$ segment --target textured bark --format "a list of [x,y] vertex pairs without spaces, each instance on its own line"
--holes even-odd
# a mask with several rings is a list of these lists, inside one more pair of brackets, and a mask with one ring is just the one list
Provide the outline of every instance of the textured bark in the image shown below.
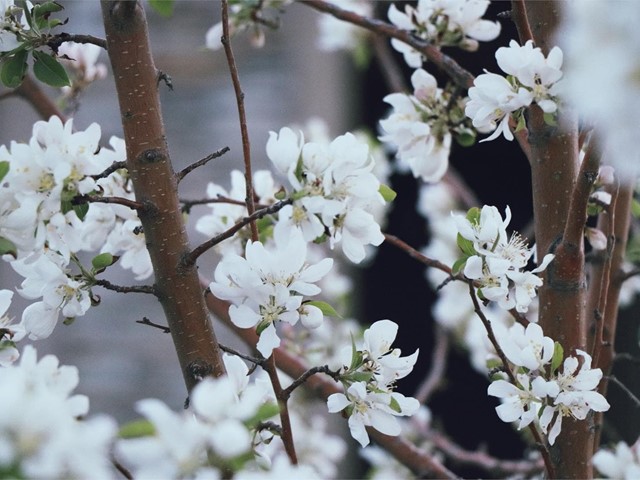
[[109,55],[116,83],[127,154],[127,167],[133,183],[137,201],[143,206],[138,210],[155,274],[155,288],[165,313],[187,388],[191,390],[202,377],[211,374],[219,375],[225,372],[220,352],[206,308],[195,265],[185,265],[183,259],[189,254],[189,244],[178,198],[176,175],[173,170],[166,141],[158,93],[158,75],[150,51],[146,20],[143,9],[136,1],[102,1],[102,8]]
[[[582,213],[582,209],[571,211],[571,200],[578,177],[579,166],[578,129],[577,119],[567,112],[563,112],[557,127],[544,124],[542,111],[536,107],[530,109],[528,126],[531,149],[532,186],[535,221],[535,234],[539,258],[552,250],[557,255],[547,270],[545,285],[539,290],[540,306],[540,323],[546,334],[563,345],[565,355],[574,353],[576,349],[586,350],[586,317],[585,313],[586,289],[584,266],[585,255],[582,235],[578,240],[575,235],[565,236],[565,227],[570,216]],[[592,478],[592,468],[590,463],[593,447],[593,431],[589,427],[590,421],[576,421],[565,417],[562,426],[562,431],[550,451],[555,467],[556,478]],[[559,22],[560,3],[553,1],[528,1],[525,6],[531,32],[536,46],[540,47],[546,56],[553,47],[555,29]]]

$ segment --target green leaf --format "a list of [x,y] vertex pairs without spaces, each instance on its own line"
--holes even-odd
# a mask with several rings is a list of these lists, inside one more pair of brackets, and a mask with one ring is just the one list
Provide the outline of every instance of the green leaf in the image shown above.
[[481,213],[481,209],[477,207],[473,207],[468,210],[468,211],[466,215],[466,219],[473,225],[478,225],[480,221]]
[[359,367],[362,363],[362,353],[357,350],[353,336],[351,334],[352,354],[351,363],[349,369],[350,370],[354,370]]
[[172,16],[174,7],[174,0],[149,0],[149,5],[154,11],[162,16],[167,17]]
[[304,305],[311,305],[316,307],[320,309],[323,315],[333,317],[342,318],[331,305],[326,302],[322,301],[307,301]]
[[522,111],[521,111],[517,117],[517,123],[515,131],[518,132],[523,130],[526,129],[526,121]]
[[470,257],[466,256],[455,261],[451,269],[452,269],[452,275],[456,275],[462,271],[465,265],[467,260]]
[[363,382],[367,383],[371,381],[373,376],[373,374],[369,372],[352,372],[354,373],[348,375],[348,378],[354,382]]
[[556,341],[554,344],[554,350],[551,365],[551,372],[553,373],[558,369],[564,358],[564,353],[562,345]]
[[382,196],[386,203],[387,202],[391,202],[396,198],[397,194],[393,189],[388,186],[384,184],[381,184],[379,188],[379,192]]
[[118,433],[118,438],[128,439],[154,435],[156,431],[154,425],[148,420],[143,419],[139,419],[125,424],[121,427]]
[[267,402],[260,406],[257,412],[250,418],[244,422],[249,428],[254,427],[258,424],[266,421],[279,414],[280,410],[278,404],[271,402]]
[[112,254],[104,252],[96,256],[92,259],[92,266],[96,272],[102,271],[113,264],[115,262],[115,258]]
[[45,18],[52,13],[55,13],[63,10],[65,8],[59,3],[52,1],[40,4],[36,4],[33,8],[31,13],[33,17],[37,20],[40,18]]
[[63,66],[52,56],[43,52],[34,50],[33,53],[35,61],[33,68],[33,71],[36,77],[45,84],[58,88],[70,85],[70,80]]
[[13,242],[3,237],[0,237],[0,255],[8,254],[17,259],[17,248]]
[[28,53],[25,49],[10,57],[2,63],[2,68],[0,72],[0,80],[7,88],[17,88],[22,82],[27,70],[27,63]]
[[472,241],[465,238],[460,234],[458,232],[457,237],[457,244],[460,249],[467,257],[472,256],[477,254]]
[[456,135],[456,139],[457,143],[463,147],[470,147],[475,144],[476,138],[476,134],[473,130],[467,129],[462,132]]
[[76,213],[76,214],[81,221],[84,220],[84,219],[88,212],[89,208],[89,204],[87,203],[82,203],[84,204],[73,205],[72,208]]
[[544,123],[550,126],[555,126],[557,125],[556,114],[554,113],[544,113],[543,116]]
[[398,401],[393,397],[391,397],[391,400],[389,406],[391,409],[400,414],[401,412],[402,414],[402,409]]
[[76,318],[77,317],[67,317],[63,320],[63,324],[66,326],[72,325],[75,322]]
[[7,161],[0,161],[0,182],[1,182],[9,171],[10,169],[10,163]]

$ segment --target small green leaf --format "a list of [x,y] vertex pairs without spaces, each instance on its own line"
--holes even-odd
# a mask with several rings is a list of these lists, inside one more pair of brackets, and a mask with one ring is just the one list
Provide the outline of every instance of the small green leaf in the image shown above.
[[125,424],[121,427],[118,433],[118,438],[128,439],[154,435],[156,431],[154,425],[148,420],[143,419],[139,419]]
[[284,187],[282,187],[274,194],[274,198],[281,201],[287,198],[287,193]]
[[10,169],[10,163],[7,161],[0,161],[0,182],[1,182],[9,171]]
[[467,256],[472,256],[477,254],[474,245],[472,241],[465,238],[460,234],[458,232],[457,237],[457,244],[461,251]]
[[480,221],[481,213],[481,209],[477,207],[473,207],[468,210],[468,211],[466,215],[466,219],[473,225],[478,225]]
[[76,318],[77,317],[67,317],[63,320],[63,324],[67,326],[71,325],[75,322]]
[[0,255],[8,254],[17,259],[17,248],[15,244],[11,241],[3,237],[0,237]]
[[362,363],[362,353],[357,350],[353,336],[351,334],[352,354],[351,363],[349,369],[350,370],[354,370],[359,367]]
[[322,301],[309,301],[304,303],[307,305],[311,305],[316,307],[320,309],[323,315],[333,317],[342,318],[331,305],[326,302]]
[[551,372],[553,373],[558,369],[564,358],[564,353],[562,345],[556,341],[554,344],[554,349],[551,366]]
[[526,129],[526,121],[524,116],[521,111],[520,113],[517,117],[517,123],[515,131],[518,132],[522,131],[522,130]]
[[17,88],[22,82],[27,70],[27,63],[28,53],[26,50],[22,50],[10,57],[2,63],[2,68],[0,72],[0,79],[5,86],[9,88]]
[[89,204],[87,203],[82,203],[84,204],[73,205],[72,209],[76,212],[76,214],[81,221],[85,218],[88,212],[89,208]]
[[371,381],[372,379],[373,374],[369,372],[352,372],[354,373],[348,375],[348,378],[354,382],[363,382],[367,383]]
[[249,419],[244,421],[246,426],[253,427],[262,422],[264,422],[279,414],[280,410],[278,404],[271,402],[267,402],[260,406],[255,414]]
[[113,264],[115,262],[114,258],[116,258],[111,254],[106,252],[100,254],[96,256],[92,259],[92,265],[95,271],[102,271]]
[[33,72],[38,79],[44,83],[53,87],[58,87],[58,88],[70,85],[70,80],[63,66],[52,56],[43,52],[34,50],[33,53],[35,61],[33,68]]
[[397,194],[393,189],[388,186],[384,184],[381,184],[379,188],[379,192],[382,196],[386,203],[387,202],[391,202],[396,198]]
[[400,414],[401,412],[402,414],[402,409],[398,401],[393,397],[392,396],[390,402],[389,406],[391,409]]
[[451,269],[453,275],[456,275],[462,271],[465,265],[467,260],[469,257],[465,256],[455,261]]
[[63,10],[65,8],[56,2],[52,1],[40,4],[36,4],[33,8],[31,13],[33,17],[37,19],[41,18],[45,18],[52,13],[55,13]]
[[174,7],[174,0],[149,0],[149,4],[152,9],[157,13],[164,17],[168,17],[172,16]]

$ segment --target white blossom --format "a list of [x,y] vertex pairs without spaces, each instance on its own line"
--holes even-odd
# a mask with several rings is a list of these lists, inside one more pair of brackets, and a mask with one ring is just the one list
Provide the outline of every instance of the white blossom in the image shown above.
[[606,478],[611,478],[629,480],[640,478],[640,445],[637,441],[634,445],[630,446],[623,442],[618,442],[613,450],[602,448],[593,456],[592,461],[594,467]]

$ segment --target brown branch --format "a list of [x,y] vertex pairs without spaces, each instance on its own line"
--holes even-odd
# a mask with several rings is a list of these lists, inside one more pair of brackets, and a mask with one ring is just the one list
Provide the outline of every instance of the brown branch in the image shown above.
[[115,162],[104,170],[104,171],[99,174],[91,176],[94,180],[98,180],[98,179],[107,177],[116,171],[122,169],[127,168],[127,165],[126,161],[118,161],[120,162]]
[[[475,288],[472,281],[468,281],[469,290],[469,294],[472,300],[474,310],[484,325],[489,339],[502,363],[504,369],[508,376],[510,381],[515,387],[519,384],[514,374],[509,365],[509,362],[504,352],[500,346],[494,332],[490,321],[485,315],[481,308],[479,301],[475,293]],[[528,427],[534,438],[542,454],[547,472],[548,478],[555,478],[555,468],[549,451],[538,430],[534,424],[530,423]]]
[[433,393],[441,385],[446,369],[446,363],[449,350],[449,338],[444,329],[440,325],[435,325],[435,336],[434,345],[431,358],[431,367],[426,377],[419,387],[414,397],[422,404],[426,404]]
[[[367,431],[370,437],[395,458],[410,469],[418,478],[458,478],[455,474],[449,470],[427,452],[417,447],[402,437],[392,437],[383,434],[368,426]],[[254,349],[258,341],[258,337],[254,329],[240,329],[232,323],[228,314],[229,303],[219,299],[207,291],[206,302],[211,312],[228,326],[245,344]],[[274,350],[274,355],[278,368],[294,379],[305,374],[309,369],[303,362],[285,349],[281,347]],[[305,386],[309,391],[325,401],[332,393],[343,393],[342,388],[334,382],[317,375],[313,375],[306,381]],[[201,283],[205,289],[210,282],[202,278]]]
[[163,333],[170,333],[171,331],[169,327],[158,324],[153,322],[146,317],[142,317],[144,318],[141,320],[136,320],[136,323],[153,327],[154,328],[159,329],[163,331]]
[[305,0],[301,3],[322,12],[327,13],[341,20],[354,24],[378,34],[399,40],[411,46],[425,56],[428,60],[445,73],[460,87],[467,89],[473,85],[474,76],[451,58],[443,53],[440,49],[414,36],[409,32],[398,28],[391,24],[375,19],[371,19],[341,8],[331,3],[320,0]]
[[533,35],[530,27],[524,2],[524,0],[512,0],[511,18],[516,26],[519,36],[520,42],[523,46],[528,40],[533,40]]
[[608,380],[620,388],[634,403],[636,408],[640,408],[640,399],[627,387],[616,377],[612,375],[608,375]]
[[283,397],[288,399],[295,389],[303,385],[310,377],[319,373],[323,373],[328,375],[336,381],[339,381],[340,376],[339,372],[331,371],[328,365],[313,367],[306,371],[301,376],[296,379],[285,389],[282,392]]
[[108,290],[114,291],[120,293],[139,293],[157,295],[156,290],[154,286],[146,285],[122,286],[114,284],[107,280],[103,279],[95,279],[95,285],[100,286]]
[[444,272],[451,276],[452,276],[452,269],[445,264],[437,260],[429,258],[397,237],[388,233],[384,233],[385,240],[395,246],[401,249],[411,257],[429,267],[435,268]]
[[[241,87],[238,71],[230,41],[228,6],[228,0],[222,0],[221,4],[222,8],[222,16],[223,36],[221,40],[224,48],[235,93],[241,132],[245,172],[246,194],[246,204],[249,217],[255,212],[253,186],[253,181],[251,161],[251,151],[244,104],[244,94]],[[252,238],[255,242],[259,235],[255,221],[251,221],[250,226],[252,234]]]
[[278,376],[276,360],[273,353],[264,363],[262,366],[269,376],[280,410],[279,414],[281,423],[282,431],[281,439],[288,457],[293,465],[297,465],[298,461],[296,452],[288,406],[288,402],[289,396],[282,387]]
[[122,197],[104,197],[89,195],[78,195],[72,199],[72,204],[79,205],[89,203],[97,203],[116,204],[125,206],[137,211],[144,209],[144,205],[134,200],[129,199]]
[[255,212],[251,215],[242,219],[229,229],[203,243],[195,248],[185,256],[182,262],[185,266],[190,266],[194,265],[199,256],[221,242],[231,237],[245,226],[267,215],[275,213],[287,205],[292,203],[292,199],[288,199],[279,202]]
[[205,165],[212,160],[220,157],[231,150],[227,145],[217,151],[213,152],[202,159],[189,165],[176,174],[176,179],[178,183],[188,174],[192,171],[200,167]]
[[248,355],[242,353],[228,346],[222,345],[224,344],[219,344],[221,349],[225,352],[239,357],[248,361],[255,365],[263,366],[266,361],[266,359]]
[[151,52],[144,9],[138,2],[105,0],[101,2],[109,56],[112,67],[119,104],[126,148],[127,165],[137,201],[144,206],[138,213],[144,232],[156,280],[155,287],[165,314],[188,392],[197,384],[203,372],[219,376],[225,373],[220,350],[207,312],[195,265],[183,265],[181,259],[189,253],[189,242],[179,202],[177,184],[166,139],[157,84],[157,72]]
[[71,34],[63,32],[48,38],[47,37],[46,45],[50,47],[56,54],[61,44],[67,42],[73,42],[83,44],[92,44],[100,47],[106,50],[107,48],[107,43],[105,39],[99,38],[91,35],[81,34]]

